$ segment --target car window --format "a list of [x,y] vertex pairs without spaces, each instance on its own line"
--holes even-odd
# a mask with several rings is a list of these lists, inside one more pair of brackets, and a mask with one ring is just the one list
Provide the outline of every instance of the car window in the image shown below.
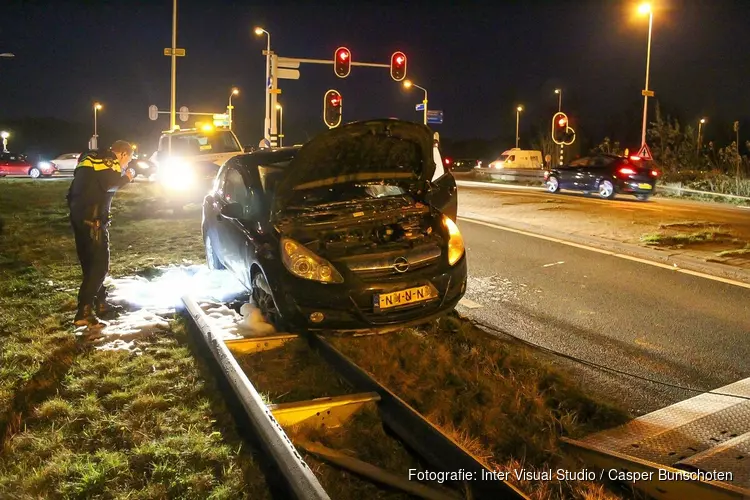
[[507,162],[514,162],[516,158],[515,155],[511,155],[507,158]]
[[249,215],[251,211],[252,199],[251,193],[248,189],[242,176],[236,168],[230,167],[227,172],[223,192],[224,198],[227,202],[234,203],[239,203],[243,208],[243,212],[245,216]]
[[610,165],[614,160],[613,158],[603,157],[600,156],[593,158],[589,165],[589,166],[598,167],[604,167]]
[[231,162],[227,162],[221,167],[214,181],[212,191],[222,198],[223,196],[223,189],[227,171]]
[[584,157],[585,158],[580,158],[572,161],[569,165],[572,167],[578,167],[587,166],[589,163],[590,158]]

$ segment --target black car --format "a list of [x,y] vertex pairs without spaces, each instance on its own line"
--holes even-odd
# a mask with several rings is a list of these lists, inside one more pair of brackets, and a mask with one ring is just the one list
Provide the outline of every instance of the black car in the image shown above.
[[473,172],[473,168],[480,168],[482,164],[481,160],[475,159],[465,159],[467,158],[456,159],[446,158],[445,165],[447,170],[457,173],[464,173]]
[[323,133],[303,146],[254,152],[232,158],[221,167],[211,192],[204,199],[202,227],[208,265],[212,268],[229,268],[252,293],[253,300],[268,320],[285,326],[316,330],[384,330],[424,322],[452,310],[465,292],[467,271],[463,240],[455,222],[457,210],[456,182],[449,172],[433,180],[436,169],[432,132],[424,125],[396,120],[375,120],[348,124]]
[[562,189],[582,191],[587,193],[596,192],[602,197],[608,199],[614,198],[616,194],[633,194],[639,200],[645,201],[654,193],[658,172],[650,167],[637,156],[623,157],[614,155],[602,154],[577,159],[564,166],[555,168],[545,172],[544,181],[549,192],[556,193]]

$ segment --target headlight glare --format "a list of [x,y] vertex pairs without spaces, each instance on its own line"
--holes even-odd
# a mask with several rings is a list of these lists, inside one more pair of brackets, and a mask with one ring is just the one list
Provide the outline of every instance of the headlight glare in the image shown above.
[[443,221],[444,226],[447,228],[449,236],[448,249],[448,261],[451,266],[457,263],[465,253],[465,247],[463,239],[455,222],[445,215]]
[[326,260],[318,256],[299,243],[288,238],[281,238],[282,256],[282,261],[289,272],[298,277],[305,279],[327,283],[343,283],[343,278],[337,270]]
[[166,188],[174,190],[183,190],[187,189],[193,185],[195,181],[195,174],[191,165],[182,160],[176,159],[170,159],[161,166],[159,170],[159,178],[161,182]]

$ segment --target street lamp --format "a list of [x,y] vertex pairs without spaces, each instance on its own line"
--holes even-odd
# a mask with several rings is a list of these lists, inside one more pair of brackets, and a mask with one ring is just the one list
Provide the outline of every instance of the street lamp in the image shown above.
[[10,135],[7,131],[2,131],[1,133],[0,131],[0,136],[2,139],[3,147],[3,151],[4,153],[8,153],[7,146],[8,139]]
[[648,84],[649,80],[650,58],[651,41],[653,20],[653,12],[650,3],[644,3],[639,6],[638,11],[641,15],[649,14],[649,21],[648,40],[647,51],[646,72],[644,92],[643,91],[644,99],[644,103],[642,127],[642,146],[646,144],[647,105],[648,95],[649,91]]
[[14,58],[15,56],[15,54],[11,53],[0,53],[0,58]]
[[699,121],[698,135],[697,146],[698,153],[700,154],[702,143],[702,127],[706,122],[706,118],[701,118]]
[[270,142],[270,108],[269,104],[270,96],[269,91],[270,81],[269,83],[270,75],[270,52],[271,48],[270,39],[270,33],[261,27],[256,27],[253,32],[259,36],[265,34],[267,37],[266,62],[266,75],[264,85],[265,108],[264,131],[264,138]]
[[524,110],[523,106],[519,105],[516,109],[517,113],[516,128],[516,146],[514,147],[518,148],[519,146],[519,138],[520,140],[519,133],[520,113]]
[[232,130],[232,112],[233,108],[232,103],[232,97],[239,94],[239,89],[235,88],[232,88],[229,97],[228,109],[228,113],[229,129]]
[[102,109],[102,105],[98,102],[94,104],[93,108],[94,114],[94,133],[91,144],[91,149],[98,149],[98,143],[97,120],[97,112]]
[[279,147],[282,147],[283,143],[283,107],[279,104],[277,103],[275,107],[279,114]]
[[424,125],[427,125],[428,101],[428,94],[426,89],[414,83],[410,80],[404,80],[403,84],[404,88],[408,89],[412,87],[415,87],[419,89],[423,90],[424,94],[423,105],[423,121]]
[[562,89],[555,89],[555,94],[558,94],[558,112],[561,112],[561,105],[562,93]]

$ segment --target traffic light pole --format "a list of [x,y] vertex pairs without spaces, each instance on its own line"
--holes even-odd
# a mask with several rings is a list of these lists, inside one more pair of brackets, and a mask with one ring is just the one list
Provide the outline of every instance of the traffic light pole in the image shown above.
[[277,100],[279,92],[277,89],[278,75],[278,56],[272,53],[270,58],[271,70],[271,89],[269,90],[270,94],[270,143],[272,148],[278,147],[279,140],[277,127],[278,117],[276,110]]

